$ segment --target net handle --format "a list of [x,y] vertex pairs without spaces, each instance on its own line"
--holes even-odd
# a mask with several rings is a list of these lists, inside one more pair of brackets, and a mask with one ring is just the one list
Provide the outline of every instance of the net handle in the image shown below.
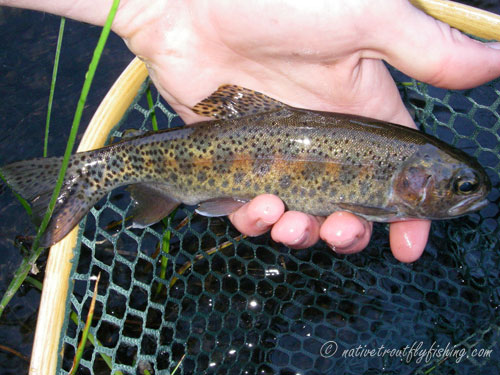
[[454,28],[466,33],[489,40],[500,40],[500,16],[496,14],[489,12],[470,6],[451,1],[443,0],[409,0],[413,5],[433,17],[448,24]]
[[[55,374],[59,357],[58,352],[62,327],[66,314],[65,310],[69,287],[75,245],[77,241],[78,225],[63,240],[51,247],[46,268],[31,358],[29,375],[42,375]],[[136,56],[115,82],[99,106],[88,126],[78,147],[78,152],[99,148],[103,146],[111,129],[117,124],[131,104],[142,84],[147,77],[148,73],[144,64]]]

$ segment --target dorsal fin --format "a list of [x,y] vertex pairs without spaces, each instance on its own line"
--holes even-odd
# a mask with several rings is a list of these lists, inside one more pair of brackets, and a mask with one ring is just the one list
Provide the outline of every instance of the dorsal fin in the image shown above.
[[226,84],[219,87],[216,91],[193,107],[193,111],[200,115],[212,117],[219,119],[227,119],[241,117],[259,113],[262,113],[287,107],[288,106],[259,92],[248,89],[235,85]]

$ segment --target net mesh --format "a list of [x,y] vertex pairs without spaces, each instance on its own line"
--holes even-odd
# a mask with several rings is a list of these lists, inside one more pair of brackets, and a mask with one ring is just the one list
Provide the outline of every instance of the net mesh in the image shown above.
[[[387,225],[375,224],[373,236],[368,248],[360,254],[345,256],[334,253],[322,243],[306,250],[292,250],[273,242],[268,235],[245,239],[223,218],[198,217],[190,207],[183,206],[163,221],[145,229],[131,228],[127,213],[131,199],[124,190],[113,191],[91,211],[82,230],[79,260],[72,275],[75,285],[67,307],[75,312],[68,320],[62,340],[64,355],[59,373],[68,374],[79,341],[93,293],[92,276],[101,273],[90,341],[86,346],[79,370],[79,374],[170,374],[182,359],[177,374],[479,374],[500,374],[499,319],[500,292],[499,229],[500,122],[498,113],[500,80],[466,92],[441,90],[415,81],[393,71],[403,99],[423,131],[434,135],[478,158],[492,180],[491,203],[479,213],[459,219],[433,223],[429,243],[421,259],[411,264],[402,264],[394,259],[389,249]],[[151,128],[151,114],[143,90],[113,136],[121,138],[129,127]],[[157,94],[154,109],[161,128],[176,126],[181,122]]]

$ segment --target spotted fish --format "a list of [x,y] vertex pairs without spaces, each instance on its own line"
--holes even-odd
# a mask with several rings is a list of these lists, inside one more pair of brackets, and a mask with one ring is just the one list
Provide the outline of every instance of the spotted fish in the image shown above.
[[[338,210],[350,211],[369,220],[385,222],[414,218],[445,219],[463,215],[486,205],[490,182],[484,170],[473,158],[433,137],[403,126],[352,115],[315,111],[291,107],[255,91],[231,85],[225,85],[193,108],[196,113],[215,118],[189,126],[150,133],[95,150],[76,154],[71,157],[62,189],[42,243],[46,247],[62,239],[108,191],[127,184],[136,204],[134,219],[137,225],[143,226],[156,222],[182,203],[190,205],[199,204],[197,211],[206,216],[221,216],[229,214],[256,195],[270,193],[278,195],[289,209],[324,216]],[[44,158],[14,163],[1,168],[8,184],[31,202],[35,218],[44,214],[62,162],[62,158]]]

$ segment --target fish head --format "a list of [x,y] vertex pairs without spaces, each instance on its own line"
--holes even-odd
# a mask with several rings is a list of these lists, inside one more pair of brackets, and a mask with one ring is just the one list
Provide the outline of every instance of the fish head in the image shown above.
[[479,210],[488,204],[486,197],[491,189],[491,183],[486,173],[482,167],[475,159],[463,152],[444,144],[435,145],[427,144],[417,150],[401,167],[394,180],[393,187],[393,195],[399,211],[403,216],[408,217],[434,219],[447,219],[461,216]]

